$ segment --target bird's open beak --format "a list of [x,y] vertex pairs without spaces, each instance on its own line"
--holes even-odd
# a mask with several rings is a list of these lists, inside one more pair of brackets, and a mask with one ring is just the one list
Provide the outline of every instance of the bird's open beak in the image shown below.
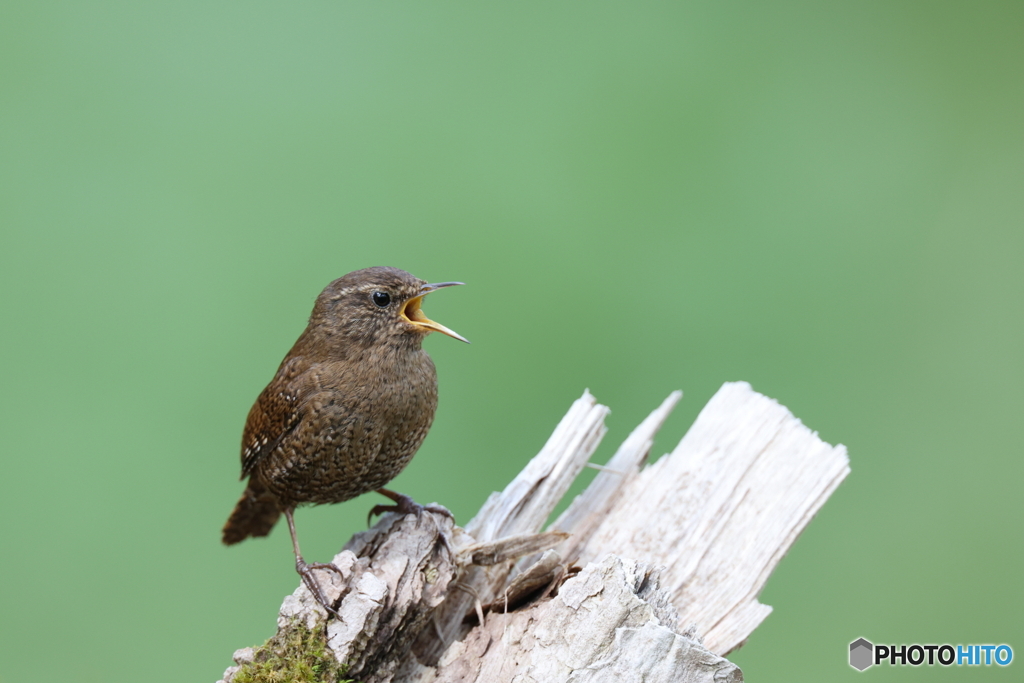
[[402,311],[403,317],[411,323],[430,331],[436,331],[464,342],[469,343],[469,341],[457,333],[441,324],[431,320],[424,315],[421,308],[423,298],[429,293],[441,288],[465,284],[460,282],[442,282],[444,283],[424,284],[421,289],[421,294],[408,300]]

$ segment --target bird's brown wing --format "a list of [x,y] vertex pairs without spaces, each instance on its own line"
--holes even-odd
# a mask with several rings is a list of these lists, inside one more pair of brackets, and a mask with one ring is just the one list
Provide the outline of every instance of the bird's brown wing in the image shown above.
[[275,377],[259,396],[249,412],[243,434],[241,454],[242,468],[242,478],[251,474],[257,463],[266,455],[273,452],[302,419],[301,411],[302,397],[296,389],[301,383],[295,380],[310,367],[303,357],[292,357],[282,364]]

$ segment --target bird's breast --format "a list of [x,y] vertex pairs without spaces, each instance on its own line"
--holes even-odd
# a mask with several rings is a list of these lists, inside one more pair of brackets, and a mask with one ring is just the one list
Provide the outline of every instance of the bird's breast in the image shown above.
[[421,445],[432,423],[437,404],[437,380],[433,363],[424,351],[419,353],[367,359],[363,363],[321,364],[310,368],[311,375],[304,379],[314,390],[308,394],[302,409],[303,417],[294,438],[282,444],[264,470],[262,477],[278,496],[291,498],[296,502],[330,503],[343,501],[383,486],[401,472]]

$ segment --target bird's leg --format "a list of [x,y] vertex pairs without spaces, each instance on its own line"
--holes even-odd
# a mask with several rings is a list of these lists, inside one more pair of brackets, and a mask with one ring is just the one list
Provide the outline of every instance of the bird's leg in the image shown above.
[[340,577],[344,578],[340,569],[334,565],[321,563],[307,564],[301,554],[294,523],[293,514],[294,508],[289,508],[284,511],[287,521],[292,541],[296,562],[296,570],[302,578],[303,582],[320,605],[329,613],[341,620],[340,615],[326,598],[313,572],[318,569],[334,571]]
[[396,512],[400,514],[414,514],[418,516],[425,510],[446,516],[454,520],[452,513],[445,507],[438,505],[432,505],[424,506],[417,503],[409,496],[384,488],[380,488],[375,491],[381,494],[395,502],[395,505],[375,505],[368,514],[368,526],[373,516],[389,512]]

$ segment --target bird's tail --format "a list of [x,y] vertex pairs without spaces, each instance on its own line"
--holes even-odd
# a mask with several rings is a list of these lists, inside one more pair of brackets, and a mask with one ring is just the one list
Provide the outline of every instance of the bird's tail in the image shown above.
[[281,514],[275,497],[255,480],[250,479],[243,494],[237,503],[222,531],[223,544],[230,545],[240,542],[250,536],[259,537],[268,535]]

